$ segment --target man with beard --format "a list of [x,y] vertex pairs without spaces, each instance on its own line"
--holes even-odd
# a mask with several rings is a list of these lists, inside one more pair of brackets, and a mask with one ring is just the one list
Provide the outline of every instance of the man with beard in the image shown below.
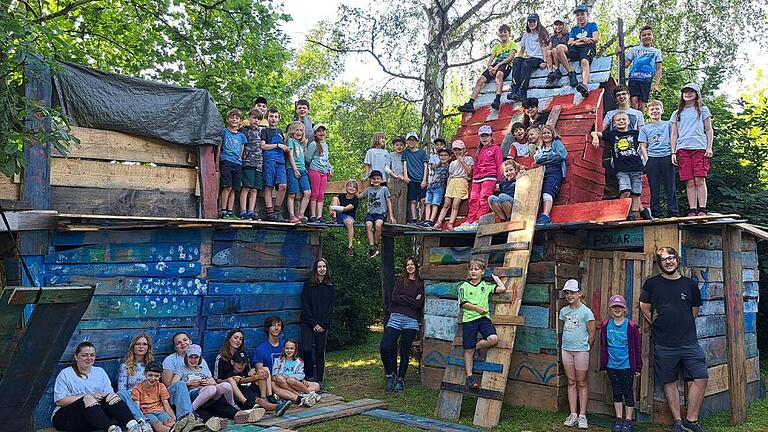
[[[640,307],[644,317],[651,323],[656,380],[663,385],[665,396],[674,419],[671,431],[676,432],[686,431],[697,432],[704,431],[698,421],[699,411],[703,400],[708,378],[707,365],[704,351],[698,342],[695,320],[702,302],[698,286],[695,281],[682,275],[679,270],[680,261],[676,250],[671,247],[661,247],[656,252],[656,259],[661,273],[646,280],[642,287],[640,298]],[[678,388],[676,382],[681,369],[688,388],[687,396],[688,404],[686,419],[681,419]]]

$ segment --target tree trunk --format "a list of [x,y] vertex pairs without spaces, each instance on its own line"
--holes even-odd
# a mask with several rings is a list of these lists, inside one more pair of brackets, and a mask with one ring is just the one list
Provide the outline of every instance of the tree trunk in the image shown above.
[[426,45],[426,63],[423,76],[425,81],[422,111],[421,140],[425,143],[430,142],[441,135],[443,120],[443,109],[445,78],[447,73],[448,57],[447,39],[445,35],[445,30],[448,19],[444,5],[447,0],[435,0],[429,8],[424,11],[429,23],[428,30],[428,41]]

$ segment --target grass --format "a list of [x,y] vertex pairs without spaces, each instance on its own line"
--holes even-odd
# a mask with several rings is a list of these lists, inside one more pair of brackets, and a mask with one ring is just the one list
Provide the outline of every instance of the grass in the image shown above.
[[[412,361],[407,375],[405,392],[397,393],[387,393],[378,347],[382,333],[372,332],[365,344],[327,354],[326,390],[350,400],[370,398],[386,401],[388,409],[432,418],[439,392],[421,387],[416,363]],[[504,405],[499,425],[491,430],[507,432],[537,432],[574,431],[578,429],[564,428],[561,423],[568,413],[554,413],[527,408]],[[353,416],[304,427],[300,430],[319,432],[353,430],[357,432],[384,432],[419,431],[420,429],[363,416]],[[753,402],[750,406],[748,423],[735,427],[727,425],[730,418],[727,412],[703,420],[706,432],[745,432],[768,431],[768,398]],[[474,398],[464,398],[460,423],[471,426],[475,400]],[[608,432],[612,423],[610,418],[590,416],[591,424],[589,430],[595,432]],[[655,432],[669,431],[669,426],[651,424],[637,426],[636,431]]]

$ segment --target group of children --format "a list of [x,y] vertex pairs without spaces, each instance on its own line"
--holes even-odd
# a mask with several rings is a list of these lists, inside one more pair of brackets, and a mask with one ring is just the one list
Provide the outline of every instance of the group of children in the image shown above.
[[[638,324],[626,318],[627,304],[622,295],[612,295],[607,303],[610,311],[600,330],[600,370],[605,370],[612,387],[616,420],[612,432],[632,432],[634,428],[632,419],[634,407],[634,378],[638,376],[642,368],[641,343]],[[561,357],[568,383],[567,391],[570,412],[563,425],[583,429],[589,428],[586,415],[589,396],[587,376],[589,367],[590,350],[596,340],[594,312],[582,301],[581,286],[577,280],[571,279],[566,281],[562,289],[563,295],[568,304],[559,311],[559,319],[562,323]],[[486,267],[482,260],[470,260],[468,267],[468,280],[459,286],[458,297],[461,314],[462,339],[467,389],[476,389],[480,387],[473,373],[474,362],[483,360],[488,349],[497,345],[499,340],[496,330],[491,320],[490,295],[507,291],[505,285],[495,274],[491,283],[483,280]]]

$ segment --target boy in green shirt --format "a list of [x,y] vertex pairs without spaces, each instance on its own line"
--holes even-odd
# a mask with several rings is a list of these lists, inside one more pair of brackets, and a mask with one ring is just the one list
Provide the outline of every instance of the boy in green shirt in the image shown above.
[[[471,260],[468,265],[469,281],[463,283],[459,288],[458,297],[459,305],[462,310],[461,319],[465,369],[467,375],[466,384],[469,389],[476,389],[480,386],[472,374],[475,350],[491,348],[498,343],[498,336],[490,318],[489,303],[490,294],[506,292],[506,287],[497,275],[492,275],[495,283],[486,282],[482,280],[486,267],[484,262],[479,260]],[[482,335],[483,339],[476,342],[478,332]]]
[[503,24],[499,27],[498,34],[500,42],[492,48],[487,64],[487,68],[477,80],[472,92],[471,97],[467,103],[458,107],[458,111],[470,113],[475,111],[474,102],[483,87],[487,82],[495,80],[496,84],[496,96],[491,105],[492,108],[498,110],[500,106],[500,100],[503,82],[511,71],[511,63],[515,55],[517,49],[514,43],[510,38],[510,26]]

